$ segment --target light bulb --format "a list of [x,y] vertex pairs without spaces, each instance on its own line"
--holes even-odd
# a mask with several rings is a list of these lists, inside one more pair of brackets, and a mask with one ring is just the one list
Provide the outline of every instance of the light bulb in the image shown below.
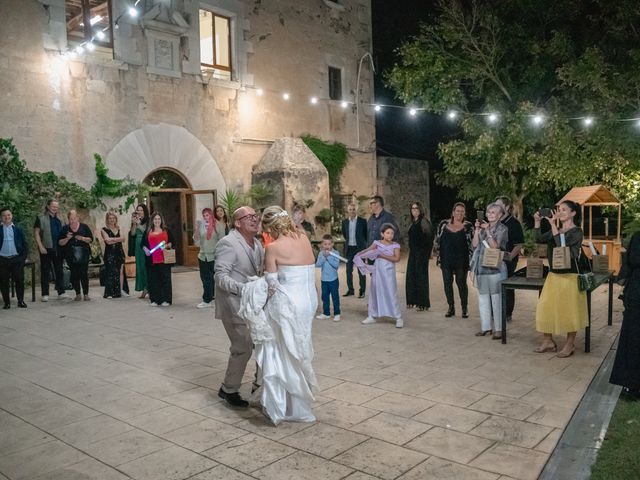
[[88,51],[94,51],[96,48],[94,44],[90,42],[90,43],[87,44],[86,47]]
[[346,109],[348,106],[348,102],[344,101],[342,101],[341,104],[340,104],[343,109]]
[[264,92],[264,90],[260,88],[259,87],[256,91],[256,95],[259,96],[263,96]]
[[499,117],[498,114],[494,113],[492,113],[488,115],[488,121],[491,123],[495,123],[497,122]]
[[290,94],[288,93],[283,93],[282,97],[283,99],[288,101],[290,98]]
[[106,37],[105,33],[101,30],[96,33],[96,37],[100,40],[104,40]]
[[84,53],[84,48],[82,46],[78,46],[77,48],[76,46],[75,52],[80,55],[80,54]]
[[538,115],[534,115],[532,119],[532,123],[537,126],[541,126],[544,121],[544,116],[537,114]]
[[381,111],[381,107],[380,105],[376,105],[375,104],[374,109],[376,112],[380,112]]
[[594,121],[593,117],[586,117],[583,119],[583,123],[585,127],[589,127],[592,125]]
[[318,103],[318,98],[316,97],[311,97],[310,102],[310,103],[315,105],[316,104]]
[[415,116],[417,114],[417,110],[415,108],[411,108],[409,111],[409,113],[411,116]]
[[454,120],[457,118],[458,114],[455,110],[450,110],[447,114],[448,119],[450,120]]
[[136,18],[138,15],[138,10],[132,7],[128,10],[129,15],[133,18]]

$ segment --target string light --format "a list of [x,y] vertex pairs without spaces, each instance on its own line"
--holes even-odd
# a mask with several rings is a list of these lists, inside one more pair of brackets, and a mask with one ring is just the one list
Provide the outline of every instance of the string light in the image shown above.
[[[92,52],[96,50],[96,46],[92,40],[77,45],[74,49],[62,53],[62,55],[69,57],[76,55],[80,55],[88,51]],[[394,108],[407,109],[410,116],[415,117],[420,110],[425,110],[424,108],[420,108],[397,105],[386,105],[366,103],[361,104],[373,106],[374,112],[381,112],[383,107]],[[128,8],[118,16],[113,24],[114,30],[119,28],[118,21],[126,14],[133,18],[137,18],[139,14],[137,7],[141,0],[136,0],[133,6]],[[478,113],[466,112],[465,115],[470,116],[486,116],[487,123],[496,124],[499,120],[501,115],[497,112],[487,113]],[[565,119],[576,120],[580,120],[586,129],[594,125],[595,121],[594,117],[590,116],[584,117],[564,117]],[[542,126],[546,119],[544,115],[540,114],[530,115],[532,124],[537,127]],[[459,110],[452,108],[446,112],[446,118],[451,121],[457,120],[462,114]],[[637,129],[640,130],[640,117],[636,118],[631,118],[613,119],[608,121],[615,122],[625,122],[632,121]],[[96,31],[94,38],[103,41],[108,37],[105,33],[109,28],[108,26],[100,30]],[[255,94],[261,98],[266,91],[262,88],[256,88],[251,86],[243,85],[245,87],[251,89],[255,89]],[[100,15],[96,15],[90,19],[90,25],[92,26],[98,23],[105,18]],[[311,104],[316,105],[321,101],[332,101],[329,99],[321,99],[314,96],[309,99]],[[281,94],[283,100],[288,101],[292,98],[289,92],[285,92]],[[347,101],[341,101],[340,106],[345,110],[351,103]],[[359,108],[355,103],[355,108]]]
[[539,126],[543,124],[544,122],[544,116],[540,114],[539,114],[532,116],[532,122],[535,126]]

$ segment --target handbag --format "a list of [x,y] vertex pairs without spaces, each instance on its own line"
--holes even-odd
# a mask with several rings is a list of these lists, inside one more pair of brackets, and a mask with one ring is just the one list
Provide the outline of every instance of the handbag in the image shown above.
[[67,259],[69,263],[73,265],[77,265],[88,264],[89,260],[89,249],[84,247],[80,245],[72,245],[70,248],[68,257]]
[[491,268],[495,269],[499,268],[504,258],[504,252],[499,249],[489,248],[485,248],[482,257],[482,267]]
[[578,287],[579,291],[583,291],[585,292],[594,290],[596,287],[595,274],[591,271],[584,273],[580,273],[579,267],[577,259],[575,259],[576,267],[578,269],[578,273],[577,277]]
[[175,249],[167,249],[163,250],[163,263],[166,264],[175,264],[176,262],[176,254]]

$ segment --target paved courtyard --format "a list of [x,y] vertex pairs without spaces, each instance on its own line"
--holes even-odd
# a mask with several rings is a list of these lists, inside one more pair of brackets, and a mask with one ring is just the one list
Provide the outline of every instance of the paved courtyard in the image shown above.
[[226,365],[229,341],[211,309],[196,310],[201,288],[197,272],[174,273],[174,306],[154,309],[138,298],[103,300],[101,287],[92,284],[92,302],[29,303],[29,309],[0,311],[0,478],[37,480],[122,479],[176,480],[307,479],[475,479],[536,479],[615,337],[621,320],[621,303],[615,299],[613,328],[606,325],[606,285],[593,294],[592,352],[583,353],[583,331],[578,336],[580,349],[568,360],[531,352],[539,339],[533,328],[536,292],[517,292],[516,314],[509,328],[509,344],[472,335],[480,328],[474,289],[470,289],[470,319],[448,319],[439,270],[431,266],[431,310],[426,313],[407,311],[404,329],[396,329],[391,322],[365,326],[359,323],[366,315],[366,302],[353,297],[343,300],[343,322],[314,321],[315,367],[322,389],[314,407],[318,422],[270,425],[258,409],[232,410],[218,400],[217,393]]

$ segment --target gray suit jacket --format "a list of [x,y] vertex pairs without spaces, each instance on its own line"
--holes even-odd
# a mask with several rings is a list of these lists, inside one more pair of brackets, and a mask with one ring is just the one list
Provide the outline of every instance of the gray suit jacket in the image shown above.
[[251,249],[240,233],[233,229],[216,245],[215,260],[215,282],[216,286],[215,303],[215,317],[233,323],[245,324],[244,320],[237,315],[240,305],[240,295],[244,286],[250,276],[261,276],[263,271],[264,249],[256,238],[256,260]]

